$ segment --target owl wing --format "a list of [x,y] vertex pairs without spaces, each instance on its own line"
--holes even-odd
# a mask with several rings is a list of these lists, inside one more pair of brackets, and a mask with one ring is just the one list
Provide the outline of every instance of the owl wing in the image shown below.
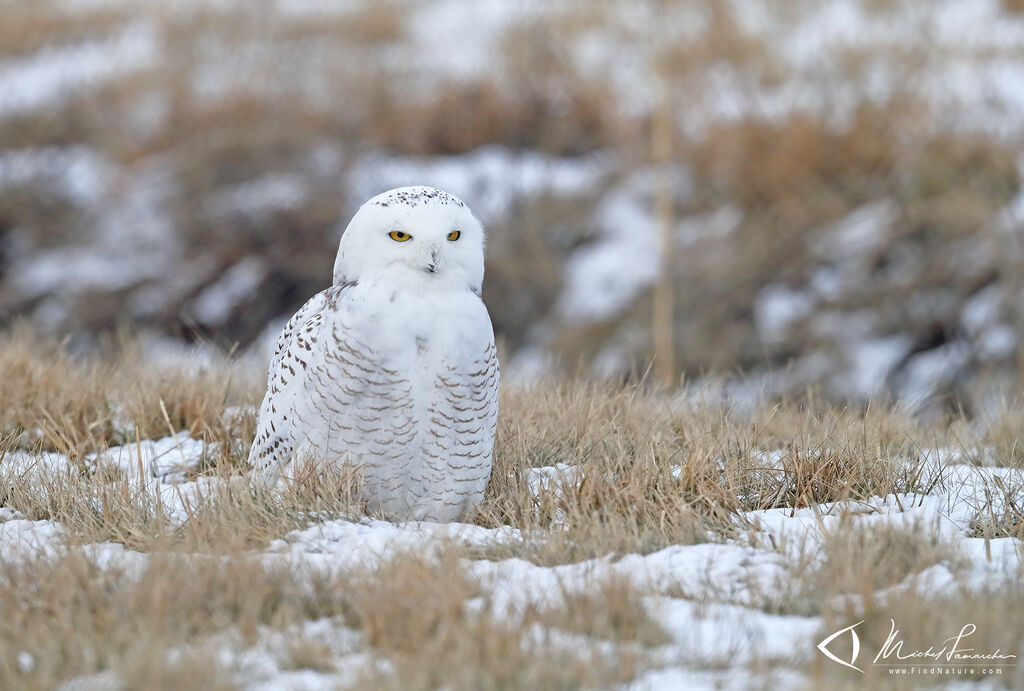
[[256,435],[249,456],[249,465],[258,470],[282,466],[290,460],[295,444],[291,419],[296,395],[301,395],[305,371],[308,367],[320,334],[325,311],[350,284],[343,284],[326,289],[314,296],[288,321],[278,340],[268,373],[267,391],[260,408]]
[[[446,371],[438,374],[434,401],[428,411],[429,425],[425,454],[428,471],[438,470],[436,481],[449,495],[448,504],[465,508],[481,500],[490,475],[497,421],[499,368],[496,349],[492,339],[484,352],[475,358],[456,365],[447,365]],[[437,467],[442,458],[445,462],[444,468]]]

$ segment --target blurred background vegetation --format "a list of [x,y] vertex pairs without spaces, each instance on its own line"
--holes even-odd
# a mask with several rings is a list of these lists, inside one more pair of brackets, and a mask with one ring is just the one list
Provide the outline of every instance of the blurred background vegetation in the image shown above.
[[[403,184],[435,184],[464,198],[489,229],[485,298],[502,346],[506,375],[520,381],[560,371],[619,378],[642,376],[654,358],[652,290],[659,280],[672,296],[667,319],[672,381],[715,384],[740,404],[761,396],[818,395],[855,404],[891,396],[927,413],[957,408],[976,415],[1017,392],[1024,374],[1024,197],[1021,193],[1021,140],[1024,133],[1024,4],[1015,0],[712,0],[522,2],[514,0],[175,0],[0,0],[0,324],[27,320],[84,348],[123,327],[153,340],[257,351],[274,338],[283,318],[328,284],[338,239],[355,207],[379,191]],[[651,135],[661,117],[669,133],[660,150]]]

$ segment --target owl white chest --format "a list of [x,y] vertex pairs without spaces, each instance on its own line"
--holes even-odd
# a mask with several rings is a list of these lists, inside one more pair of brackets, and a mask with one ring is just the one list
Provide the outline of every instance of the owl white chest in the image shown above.
[[399,290],[382,282],[354,286],[347,302],[347,313],[342,318],[351,331],[359,334],[376,353],[383,367],[399,370],[412,376],[416,372],[432,373],[443,364],[458,364],[476,356],[494,341],[489,316],[480,298],[468,290],[447,290],[435,291]]

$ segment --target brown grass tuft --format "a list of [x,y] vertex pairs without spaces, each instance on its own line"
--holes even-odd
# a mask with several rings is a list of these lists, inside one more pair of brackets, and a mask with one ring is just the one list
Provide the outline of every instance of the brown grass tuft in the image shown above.
[[542,609],[539,619],[548,626],[597,639],[650,647],[656,647],[670,642],[671,638],[660,625],[652,619],[642,600],[644,595],[629,577],[617,575],[589,583],[583,590],[562,592],[563,603],[558,606]]
[[939,563],[946,563],[953,567],[963,563],[953,543],[937,534],[934,528],[917,524],[901,525],[886,521],[878,523],[862,522],[848,522],[824,533],[823,550],[824,562],[812,577],[820,589],[835,594],[856,594],[870,601],[877,591],[899,584],[908,577]]
[[976,514],[971,523],[972,536],[988,539],[1003,538],[1014,538],[1024,541],[1024,485],[1019,478],[1003,479],[995,475],[983,487],[985,499],[976,509]]
[[[176,662],[171,654],[176,645],[199,642],[215,634],[232,631],[253,642],[261,626],[281,627],[307,619],[314,611],[325,617],[343,613],[343,598],[323,596],[331,587],[309,594],[300,577],[285,571],[268,571],[253,558],[188,560],[173,556],[153,555],[138,577],[118,568],[102,570],[78,551],[55,556],[40,556],[21,563],[7,563],[0,577],[0,604],[7,613],[0,625],[0,686],[6,688],[50,689],[74,676],[112,670],[132,688],[174,688],[176,683],[199,682],[198,672],[208,670],[209,680],[203,679],[204,688],[232,688],[219,664],[197,668],[202,662],[216,662],[214,649],[199,653],[200,661],[190,656]],[[28,673],[19,665],[17,654],[27,651],[35,662]]]
[[[496,546],[490,556],[514,553],[544,563],[571,561],[610,553],[647,552],[670,546],[732,537],[743,524],[743,511],[784,507],[799,508],[823,503],[929,490],[939,478],[912,451],[931,442],[912,421],[885,409],[857,412],[791,404],[757,411],[752,419],[712,406],[691,405],[667,394],[638,387],[619,388],[608,384],[559,383],[504,393],[495,468],[487,498],[472,520],[484,526],[511,525],[525,532],[523,543]],[[562,463],[571,467],[551,474],[547,487],[537,492],[529,491],[530,468]]]
[[0,430],[17,437],[17,446],[28,449],[56,451],[68,456],[74,463],[82,463],[87,454],[105,450],[108,446],[133,443],[140,439],[159,438],[186,429],[192,437],[220,444],[225,459],[240,453],[234,442],[255,433],[255,416],[251,409],[258,403],[264,384],[249,366],[234,364],[228,359],[206,364],[196,361],[193,365],[163,366],[145,361],[137,344],[124,337],[105,346],[106,355],[72,355],[67,345],[22,326],[0,335],[0,400],[5,401]]

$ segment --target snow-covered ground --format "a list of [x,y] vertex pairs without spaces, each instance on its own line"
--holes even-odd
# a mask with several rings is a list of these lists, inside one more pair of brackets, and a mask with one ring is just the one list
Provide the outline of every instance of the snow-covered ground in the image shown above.
[[[934,565],[873,596],[880,603],[911,590],[933,599],[970,592],[989,593],[1019,580],[1024,572],[1024,543],[1012,538],[985,539],[972,536],[972,523],[982,506],[1000,507],[991,503],[993,480],[1008,488],[1024,482],[1024,470],[961,464],[962,454],[935,449],[925,454],[924,470],[942,476],[929,495],[893,495],[856,502],[750,512],[736,519],[746,527],[735,539],[671,546],[649,554],[616,555],[556,566],[542,566],[517,558],[499,560],[463,558],[468,573],[477,580],[496,616],[514,618],[531,608],[554,606],[611,578],[627,579],[642,597],[643,606],[671,639],[653,652],[649,669],[629,685],[629,689],[747,688],[744,670],[770,663],[773,688],[797,688],[809,682],[803,675],[825,633],[821,617],[773,613],[773,605],[822,558],[824,540],[842,525],[903,526],[954,544],[960,557]],[[280,566],[309,576],[375,568],[397,554],[411,551],[428,556],[451,544],[485,549],[529,539],[512,528],[487,529],[476,525],[395,523],[357,517],[315,520],[255,553],[269,570]],[[266,631],[253,647],[225,635],[220,657],[248,688],[319,689],[352,683],[363,670],[378,663],[356,633],[333,619],[313,620],[290,632]],[[86,462],[95,470],[105,465],[120,470],[119,481],[143,486],[164,504],[168,516],[180,522],[189,520],[189,509],[217,482],[246,482],[242,479],[188,478],[181,471],[199,466],[207,452],[202,443],[183,434],[113,449]],[[79,549],[103,569],[122,568],[128,573],[140,573],[150,556],[111,543],[76,545],[65,527],[49,520],[31,521],[12,509],[0,509],[0,563],[11,564],[35,554]],[[337,663],[336,672],[296,671],[281,661],[281,641],[296,635],[322,643]],[[68,460],[58,454],[34,455],[11,453],[3,462],[6,470],[27,482],[71,469]],[[531,493],[551,491],[556,479],[579,477],[579,468],[562,464],[530,471],[528,482]],[[75,680],[92,689],[115,680],[108,674]],[[763,456],[768,473],[777,454]],[[860,595],[849,595],[855,613]],[[1021,642],[1007,640],[1007,650]]]

